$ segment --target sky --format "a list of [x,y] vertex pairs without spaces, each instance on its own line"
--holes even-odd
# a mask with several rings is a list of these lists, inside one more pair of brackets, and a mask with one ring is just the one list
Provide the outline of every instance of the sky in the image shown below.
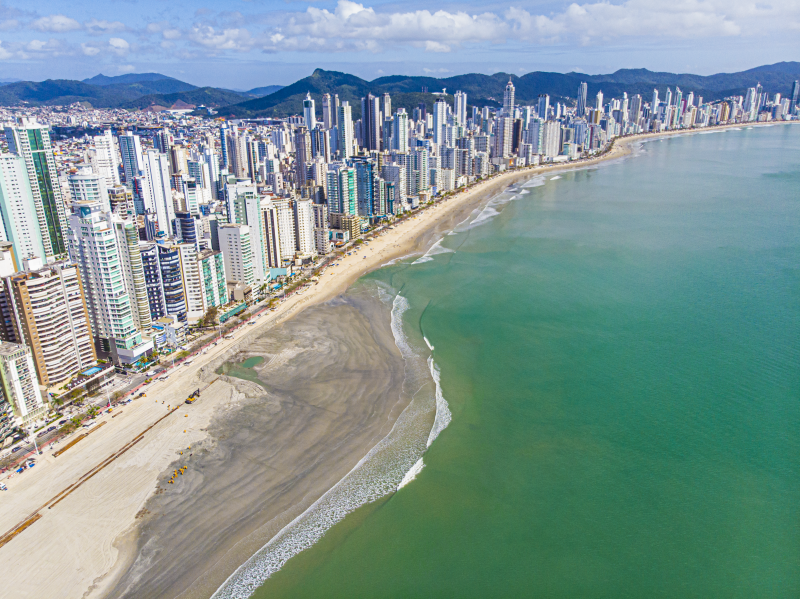
[[343,71],[369,79],[391,74],[447,76],[472,72],[521,74],[533,71],[608,73],[624,68],[703,74],[739,71],[765,64],[800,59],[800,0],[564,0],[496,2],[492,0],[435,3],[421,1],[281,0],[70,0],[0,0],[0,79],[84,79],[100,73],[114,75],[135,72],[158,72],[195,84],[246,90],[264,85],[289,84],[312,73],[315,68]]

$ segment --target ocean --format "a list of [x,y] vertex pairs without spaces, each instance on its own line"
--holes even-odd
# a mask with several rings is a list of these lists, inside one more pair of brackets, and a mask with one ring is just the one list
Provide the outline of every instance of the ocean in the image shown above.
[[241,596],[229,589],[246,578],[257,599],[338,597],[357,598],[523,597],[570,598],[794,598],[800,596],[800,126],[771,126],[702,133],[647,141],[629,159],[530,179],[491,199],[422,256],[413,256],[364,277],[356,288],[385,295],[412,381],[428,389],[423,402],[433,433],[409,429],[403,450],[384,455],[383,467],[397,459],[393,483],[388,485],[377,468],[362,475],[362,485],[380,479],[383,487],[316,525],[300,552],[286,550],[268,579],[255,563],[243,566],[216,596]]

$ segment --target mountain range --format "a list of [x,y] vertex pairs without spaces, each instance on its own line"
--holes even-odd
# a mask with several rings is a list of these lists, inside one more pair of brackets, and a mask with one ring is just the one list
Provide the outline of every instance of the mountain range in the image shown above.
[[431,93],[446,89],[449,98],[457,89],[467,93],[470,105],[497,106],[502,105],[503,91],[509,80],[514,82],[517,104],[534,104],[540,94],[549,93],[552,101],[574,100],[580,82],[587,81],[590,103],[599,90],[607,97],[620,97],[624,91],[630,95],[640,93],[648,100],[657,88],[662,98],[667,87],[681,87],[685,93],[691,92],[709,101],[743,93],[759,83],[770,93],[789,94],[793,81],[800,79],[800,62],[782,62],[735,73],[723,73],[707,76],[650,71],[646,69],[621,69],[611,74],[591,75],[576,73],[533,72],[520,76],[503,73],[488,75],[474,73],[444,78],[394,75],[368,81],[349,74],[318,69],[309,76],[287,86],[271,85],[240,91],[214,87],[198,87],[174,78],[155,73],[129,74],[111,77],[100,74],[84,81],[66,80],[22,81],[0,84],[0,105],[11,106],[24,102],[33,105],[64,105],[76,102],[87,102],[97,108],[143,109],[152,106],[170,107],[177,102],[216,108],[220,116],[232,118],[279,117],[302,113],[302,101],[309,92],[320,110],[323,93],[338,94],[340,101],[350,101],[354,119],[360,116],[360,99],[368,94],[391,93],[393,107],[404,107],[408,112],[423,102],[430,109],[437,96]]
[[318,69],[311,75],[264,97],[247,100],[220,109],[218,114],[229,117],[285,116],[302,113],[302,101],[309,92],[319,108],[323,93],[338,94],[340,101],[350,101],[354,119],[361,115],[360,99],[368,93],[378,94],[391,93],[393,108],[402,106],[408,111],[423,101],[430,110],[437,96],[421,91],[438,92],[446,88],[448,96],[458,89],[466,93],[470,105],[485,106],[502,106],[504,89],[510,79],[515,85],[516,104],[535,104],[540,94],[550,94],[551,102],[568,99],[575,100],[580,82],[587,82],[590,103],[599,90],[607,97],[621,97],[622,93],[641,94],[648,100],[652,97],[653,89],[658,89],[662,99],[667,87],[681,87],[686,94],[691,91],[709,101],[745,93],[746,89],[760,84],[770,93],[789,94],[793,81],[800,79],[800,62],[783,62],[736,73],[722,73],[708,76],[654,72],[644,69],[623,69],[607,75],[589,75],[578,73],[533,72],[520,76],[502,73],[492,75],[469,74],[443,78],[426,77],[386,76],[369,82],[352,75]]
[[169,106],[180,100],[188,104],[216,107],[225,106],[272,93],[278,90],[283,86],[266,86],[247,91],[236,91],[213,87],[200,87],[157,73],[143,73],[115,76],[98,75],[82,81],[70,80],[47,80],[42,82],[16,81],[0,85],[0,106],[11,106],[26,103],[30,105],[65,105],[77,102],[87,102],[96,108],[145,108],[152,105]]

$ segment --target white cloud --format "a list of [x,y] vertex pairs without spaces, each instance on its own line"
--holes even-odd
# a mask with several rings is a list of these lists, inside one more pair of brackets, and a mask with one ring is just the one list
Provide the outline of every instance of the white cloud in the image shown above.
[[50,15],[37,19],[30,24],[32,28],[42,31],[62,33],[81,29],[81,24],[76,20],[64,15]]
[[117,73],[121,74],[125,74],[134,72],[137,68],[135,66],[131,64],[126,64],[128,65],[118,65],[116,68]]
[[12,57],[14,54],[2,46],[2,42],[0,42],[0,60],[5,60]]
[[800,30],[800,3],[796,0],[775,0],[770,4],[757,4],[749,0],[627,0],[616,4],[603,0],[581,4],[572,3],[560,12],[541,15],[513,5],[502,13],[488,12],[476,13],[420,10],[403,12],[377,12],[374,8],[349,0],[339,0],[333,11],[310,6],[302,13],[289,15],[282,25],[266,33],[263,49],[270,51],[344,51],[363,50],[378,52],[404,44],[422,48],[429,52],[448,52],[465,44],[514,42],[529,44],[576,42],[588,44],[623,38],[709,38],[725,36],[761,35],[780,30]]
[[15,19],[10,19],[0,22],[0,30],[9,30],[18,29],[20,25],[19,21]]
[[128,53],[130,49],[130,44],[124,39],[115,37],[109,39],[109,46],[111,51],[119,55],[124,55]]
[[231,28],[219,30],[209,26],[195,26],[189,36],[192,41],[212,51],[247,51],[253,48],[255,42],[248,30],[244,28]]
[[100,53],[100,48],[91,44],[81,43],[81,50],[84,55],[89,56],[94,56]]
[[121,21],[112,21],[93,19],[84,23],[84,27],[91,33],[101,34],[104,33],[109,33],[117,31],[123,31],[128,28]]
[[162,32],[162,36],[166,39],[171,40],[177,39],[181,37],[181,31],[178,29],[172,28],[174,29],[167,29]]

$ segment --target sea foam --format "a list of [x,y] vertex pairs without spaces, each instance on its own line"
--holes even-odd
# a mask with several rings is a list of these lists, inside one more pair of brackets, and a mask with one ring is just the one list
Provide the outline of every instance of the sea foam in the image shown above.
[[[441,390],[438,367],[429,358],[428,366],[435,385],[435,393],[420,393],[431,383],[422,381],[414,365],[425,361],[417,354],[403,330],[402,317],[409,308],[408,300],[398,294],[393,299],[391,313],[391,328],[398,348],[406,361],[406,382],[413,387],[411,401],[388,434],[335,485],[305,511],[286,526],[266,544],[235,571],[213,594],[212,599],[247,599],[293,556],[312,546],[333,526],[357,508],[394,492],[411,482],[423,468],[422,456],[427,448],[452,419]],[[430,414],[435,409],[434,426],[430,426]]]
[[412,262],[412,265],[417,264],[422,264],[433,260],[433,256],[440,254],[447,253],[455,253],[455,250],[450,249],[442,246],[441,244],[444,238],[440,238],[437,242],[433,244],[430,248],[423,256]]

